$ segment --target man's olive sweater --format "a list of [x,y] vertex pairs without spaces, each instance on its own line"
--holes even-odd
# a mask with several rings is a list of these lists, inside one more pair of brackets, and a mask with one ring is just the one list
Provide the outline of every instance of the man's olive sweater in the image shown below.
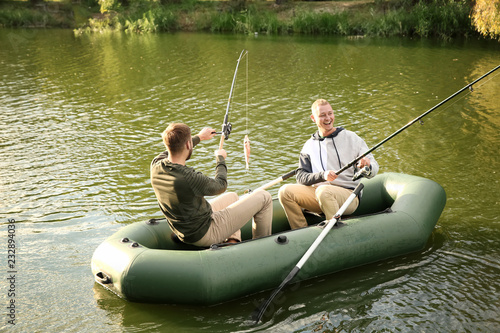
[[[197,171],[190,167],[170,162],[168,159],[168,152],[165,151],[152,160],[151,167],[151,182],[161,210],[165,216],[171,228],[182,241],[188,243],[193,243],[201,239],[206,233],[212,221],[212,210],[210,204],[204,197],[221,194],[227,189],[227,170],[223,156],[217,156],[216,163],[216,173],[214,178],[210,178]],[[193,147],[200,142],[199,136],[193,136]]]

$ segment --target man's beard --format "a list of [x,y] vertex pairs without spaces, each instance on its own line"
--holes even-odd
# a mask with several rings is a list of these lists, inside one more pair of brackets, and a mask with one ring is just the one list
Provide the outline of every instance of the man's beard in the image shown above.
[[189,151],[189,153],[186,159],[187,160],[189,160],[191,156],[193,151],[193,147],[191,147]]

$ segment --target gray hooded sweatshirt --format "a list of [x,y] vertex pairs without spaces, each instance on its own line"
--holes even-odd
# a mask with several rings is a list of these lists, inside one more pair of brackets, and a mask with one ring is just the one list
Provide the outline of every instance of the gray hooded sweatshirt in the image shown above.
[[[297,183],[305,185],[315,185],[317,186],[328,183],[349,189],[354,189],[360,180],[352,181],[352,177],[358,170],[355,165],[341,173],[334,182],[326,182],[324,178],[324,171],[331,170],[337,171],[361,155],[369,149],[364,141],[356,133],[346,130],[342,127],[337,127],[333,133],[326,137],[321,137],[318,132],[312,135],[310,139],[306,141],[300,154],[299,167],[296,175]],[[378,172],[379,166],[372,154],[365,156],[370,159],[371,174],[368,178],[374,177]]]

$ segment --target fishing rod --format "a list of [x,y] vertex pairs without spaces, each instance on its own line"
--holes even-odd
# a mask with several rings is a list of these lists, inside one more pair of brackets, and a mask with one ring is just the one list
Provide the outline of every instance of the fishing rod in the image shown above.
[[[360,183],[352,193],[346,202],[342,206],[332,219],[327,221],[326,226],[300,260],[278,287],[274,291],[268,299],[259,307],[256,310],[252,316],[255,324],[259,323],[267,308],[275,297],[282,289],[286,285],[293,279],[315,250],[319,244],[325,237],[332,227],[336,224],[347,207],[362,189],[364,184]],[[466,86],[410,122],[401,128],[357,158],[336,172],[337,175],[346,170],[353,165],[359,160],[367,155],[398,134],[436,109],[462,92],[467,89],[473,91],[472,86],[484,78],[500,68],[500,65],[490,71]],[[296,173],[296,169],[281,177],[281,178],[288,177]],[[278,182],[279,178],[269,184],[271,186]],[[353,177],[361,177],[363,173],[358,173]],[[368,168],[364,172],[368,172]]]
[[277,184],[295,175],[297,170],[295,169],[279,177],[272,181],[261,186],[254,190],[252,191],[263,190],[264,190]]
[[228,100],[226,111],[222,127],[222,135],[220,140],[219,149],[223,149],[224,140],[227,140],[232,129],[232,126],[230,122],[229,124],[229,110],[232,96],[235,83],[237,75],[237,73],[240,61],[244,55],[245,55],[249,52],[248,51],[242,50],[239,57],[237,61],[236,69],[235,70],[231,87]]
[[[358,161],[372,152],[388,141],[393,138],[400,133],[438,108],[464,91],[468,89],[472,92],[474,91],[472,86],[486,77],[500,68],[500,65],[499,65],[474,81],[472,83],[468,84],[453,94],[430,109],[411,121],[401,128],[383,140],[361,155],[359,156],[336,172],[334,172],[338,175],[354,165]],[[353,178],[354,181],[365,175],[369,175],[369,168],[365,167],[358,172]]]
[[[499,65],[469,84],[468,84],[453,94],[430,109],[411,121],[401,128],[386,138],[381,141],[361,155],[354,159],[349,163],[334,173],[338,175],[351,167],[361,159],[366,156],[397,135],[402,132],[409,127],[429,114],[433,111],[438,108],[464,91],[468,89],[472,92],[473,90],[472,86],[494,72],[500,68],[500,65]],[[287,179],[296,174],[297,168],[284,175],[258,188],[259,189],[266,189],[270,187]],[[354,175],[353,180],[356,180],[364,176],[368,176],[371,172],[368,167],[365,167],[360,170]]]

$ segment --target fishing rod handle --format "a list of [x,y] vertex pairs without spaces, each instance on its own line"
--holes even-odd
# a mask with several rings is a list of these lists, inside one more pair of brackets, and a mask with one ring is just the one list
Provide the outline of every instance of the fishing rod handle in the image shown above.
[[295,169],[280,177],[279,177],[272,181],[259,187],[253,191],[261,190],[264,190],[277,184],[295,175],[297,170]]
[[223,149],[224,139],[224,135],[222,135],[220,141],[219,146],[219,150]]
[[295,175],[297,171],[297,169],[295,169],[291,171],[281,177],[283,179],[281,180],[285,180]]

